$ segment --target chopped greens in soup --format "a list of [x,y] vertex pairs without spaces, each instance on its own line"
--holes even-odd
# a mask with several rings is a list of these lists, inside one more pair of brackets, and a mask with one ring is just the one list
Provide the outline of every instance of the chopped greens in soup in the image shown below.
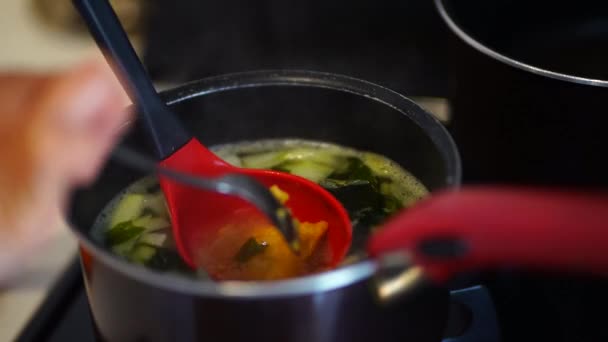
[[[232,165],[243,167],[270,169],[296,174],[319,184],[335,196],[346,207],[353,224],[353,240],[345,264],[365,257],[365,242],[370,233],[389,216],[427,195],[427,190],[418,180],[395,163],[383,156],[367,152],[363,152],[332,144],[298,140],[264,140],[218,146],[213,151]],[[201,263],[214,279],[255,280],[280,279],[327,270],[324,265],[325,235],[328,225],[323,222],[298,222],[303,252],[296,256],[291,252],[278,231],[270,226],[253,226],[246,230],[236,227],[225,227],[219,230],[214,242],[203,251]],[[169,216],[163,194],[155,177],[147,177],[131,185],[108,206],[96,224],[93,232],[114,253],[131,262],[164,272],[175,272],[194,277],[202,277],[207,274],[199,274],[184,264],[177,252],[172,235]],[[272,189],[275,197],[284,202],[289,195],[277,189]]]

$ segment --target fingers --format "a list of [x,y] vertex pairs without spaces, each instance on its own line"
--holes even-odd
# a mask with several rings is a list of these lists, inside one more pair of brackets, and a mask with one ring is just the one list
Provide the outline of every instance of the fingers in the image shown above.
[[84,64],[71,72],[50,82],[40,101],[33,111],[44,113],[32,136],[44,137],[39,146],[39,159],[43,165],[52,166],[52,174],[69,185],[81,185],[92,181],[120,134],[120,128],[129,118],[130,113],[125,110],[126,96],[115,76],[105,62],[98,60]]
[[62,227],[63,218],[62,214],[70,192],[74,186],[91,182],[96,176],[112,147],[122,133],[120,128],[129,120],[130,112],[125,110],[128,101],[125,93],[106,62],[98,59],[84,64],[68,72],[56,75],[0,75],[0,135],[2,139],[0,146],[0,159],[3,163],[0,172],[0,283],[9,270],[3,261],[12,260],[9,265],[17,265],[51,237]]
[[0,130],[8,128],[25,114],[23,109],[29,106],[31,101],[51,77],[47,75],[31,74],[32,75],[22,74],[6,74],[0,76],[0,107]]

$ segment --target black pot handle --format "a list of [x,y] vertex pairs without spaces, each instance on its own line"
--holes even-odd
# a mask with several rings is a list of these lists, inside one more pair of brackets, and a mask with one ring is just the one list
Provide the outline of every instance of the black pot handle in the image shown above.
[[475,286],[459,290],[451,291],[451,299],[456,305],[460,305],[466,309],[469,313],[461,313],[458,317],[468,316],[463,319],[468,321],[463,333],[457,326],[462,322],[452,322],[452,327],[448,322],[448,331],[445,335],[452,335],[446,338],[441,342],[461,342],[500,341],[500,333],[495,310],[495,306],[487,289],[483,286]]

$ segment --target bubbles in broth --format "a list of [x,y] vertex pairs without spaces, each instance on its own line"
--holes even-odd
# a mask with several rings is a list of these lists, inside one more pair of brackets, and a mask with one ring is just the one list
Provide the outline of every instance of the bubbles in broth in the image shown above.
[[[241,167],[269,169],[292,173],[306,178],[319,184],[334,195],[346,208],[353,224],[353,239],[351,247],[343,264],[353,262],[365,257],[365,242],[370,233],[387,218],[396,212],[411,205],[428,194],[427,189],[412,175],[394,162],[383,156],[327,143],[291,139],[287,140],[267,140],[221,145],[211,149],[219,156],[231,164]],[[92,235],[113,253],[129,261],[158,271],[178,273],[190,277],[206,277],[206,273],[193,270],[183,263],[176,249],[171,230],[170,220],[163,194],[155,177],[149,176],[134,183],[117,196],[97,219]],[[279,254],[276,239],[278,232],[266,231],[252,237],[244,237],[231,249],[220,251],[231,260],[230,272],[226,273],[225,279],[254,280],[278,279],[287,277],[290,273],[280,271],[290,257],[285,254],[286,248]],[[314,246],[321,245],[322,238],[320,234],[310,233]],[[321,272],[326,268],[321,267],[315,268],[307,267],[305,273]],[[311,258],[323,254],[320,252],[310,252]],[[277,260],[284,262],[279,265]]]

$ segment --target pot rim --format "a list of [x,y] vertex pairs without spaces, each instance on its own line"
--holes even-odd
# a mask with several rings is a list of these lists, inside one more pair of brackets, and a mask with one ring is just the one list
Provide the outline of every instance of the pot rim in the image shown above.
[[[389,89],[370,82],[342,75],[321,72],[298,70],[261,70],[220,75],[190,82],[161,93],[161,97],[170,105],[195,97],[245,88],[269,86],[291,86],[325,88],[355,94],[384,104],[406,115],[427,133],[444,159],[446,166],[446,187],[456,188],[460,185],[461,175],[460,156],[453,140],[445,128],[436,118],[414,102],[406,97]],[[372,260],[365,260],[333,270],[301,277],[276,281],[228,281],[217,283],[192,279],[177,275],[153,271],[138,265],[128,263],[109,253],[71,224],[70,228],[77,237],[81,248],[107,266],[128,277],[159,288],[194,295],[255,299],[305,295],[337,289],[357,282],[369,277],[375,272],[376,262]]]
[[453,19],[444,4],[444,0],[434,0],[437,9],[440,15],[451,31],[467,44],[482,53],[496,60],[506,64],[531,73],[559,80],[586,85],[604,87],[608,87],[608,80],[597,79],[577,76],[569,74],[553,71],[522,62],[502,54],[495,50],[490,48],[479,41],[463,30]]

